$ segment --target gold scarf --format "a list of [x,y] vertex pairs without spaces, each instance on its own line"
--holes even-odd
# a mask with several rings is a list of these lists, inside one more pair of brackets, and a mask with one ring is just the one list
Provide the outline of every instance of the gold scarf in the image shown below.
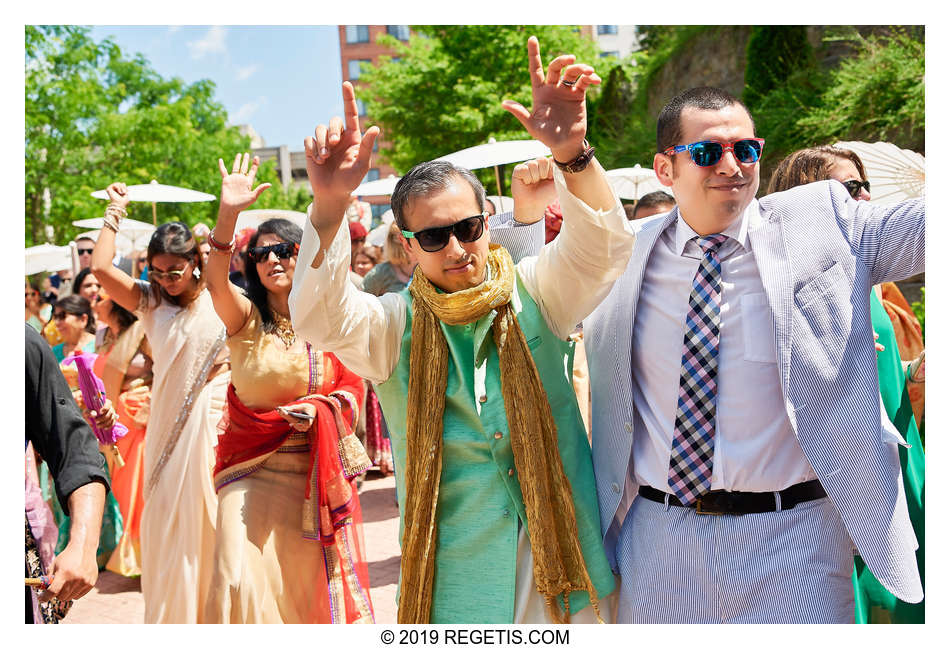
[[[527,518],[527,528],[534,560],[534,577],[537,590],[544,598],[553,621],[570,622],[569,593],[576,590],[586,591],[597,617],[602,622],[597,597],[580,549],[571,487],[560,460],[556,425],[536,367],[509,300],[515,284],[515,267],[506,249],[492,243],[488,260],[490,279],[473,288],[449,294],[439,293],[417,267],[409,288],[414,299],[408,388],[406,490],[398,623],[429,623],[432,598],[436,544],[436,514],[442,463],[442,436],[448,366],[448,347],[438,321],[454,326],[474,322],[493,309],[497,312],[492,327],[499,358],[503,394],[512,448]],[[564,612],[558,606],[557,597],[564,602]]]

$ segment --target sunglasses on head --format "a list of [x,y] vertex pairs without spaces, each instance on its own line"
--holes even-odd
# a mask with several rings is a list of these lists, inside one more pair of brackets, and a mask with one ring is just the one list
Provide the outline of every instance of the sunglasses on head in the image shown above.
[[688,152],[693,163],[700,167],[707,167],[717,164],[721,159],[726,151],[731,151],[738,161],[745,164],[751,164],[756,162],[760,159],[765,140],[761,138],[747,138],[728,143],[712,141],[703,141],[685,145],[678,145],[670,147],[663,152],[668,155],[684,152]]
[[81,249],[77,248],[77,254],[80,255],[90,254],[91,255],[93,251],[93,249],[89,248]]
[[864,181],[852,180],[842,182],[851,196],[856,199],[858,198],[862,187],[870,194],[870,182],[866,180]]
[[415,232],[401,230],[402,235],[408,239],[414,238],[425,252],[435,252],[440,250],[448,244],[451,235],[454,234],[459,243],[469,243],[478,240],[484,232],[484,220],[488,213],[484,211],[480,214],[466,218],[448,226],[429,228]]
[[163,280],[169,280],[176,281],[182,278],[185,273],[185,269],[179,269],[167,271],[161,271],[149,266],[148,273],[149,277],[153,278],[160,281]]
[[256,263],[260,263],[266,261],[272,251],[278,259],[285,260],[297,254],[299,250],[299,245],[291,242],[283,242],[267,246],[256,247],[248,249],[247,254],[250,259]]

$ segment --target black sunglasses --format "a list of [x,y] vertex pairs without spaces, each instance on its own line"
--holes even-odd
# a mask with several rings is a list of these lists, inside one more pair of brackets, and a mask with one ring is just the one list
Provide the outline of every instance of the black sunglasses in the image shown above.
[[858,198],[862,187],[870,194],[870,182],[866,180],[862,182],[857,180],[850,180],[842,182],[851,196],[856,199]]
[[82,255],[86,254],[90,254],[91,255],[93,251],[93,249],[81,249],[77,248],[77,254]]
[[478,240],[484,232],[484,220],[488,213],[483,211],[481,214],[466,218],[448,226],[430,228],[415,232],[400,230],[404,237],[416,239],[422,249],[427,252],[437,252],[447,245],[452,233],[460,243],[469,243]]
[[268,259],[272,251],[278,259],[285,260],[298,254],[299,249],[299,245],[291,242],[283,242],[267,246],[257,247],[249,249],[247,252],[249,258],[256,263],[260,263]]
[[66,313],[62,311],[58,311],[60,312],[56,312],[52,315],[52,319],[55,321],[61,320],[65,319],[66,315]]

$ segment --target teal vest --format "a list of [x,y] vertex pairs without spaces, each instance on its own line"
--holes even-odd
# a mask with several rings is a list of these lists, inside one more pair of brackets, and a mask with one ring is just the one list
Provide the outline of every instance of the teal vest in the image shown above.
[[[443,433],[443,462],[437,511],[437,545],[431,623],[512,623],[514,616],[516,560],[519,524],[526,525],[525,511],[511,447],[501,386],[498,355],[491,330],[495,314],[493,310],[472,325],[441,325],[448,346],[449,358]],[[512,304],[542,380],[557,426],[560,457],[571,485],[582,555],[600,600],[611,593],[615,585],[603,548],[590,447],[570,380],[574,346],[557,338],[548,328],[538,308],[518,278]],[[398,363],[391,377],[375,387],[391,437],[395,465],[400,516],[400,543],[402,538],[405,495],[406,427],[410,345],[412,326],[412,298],[407,288],[402,294],[408,306],[406,326]],[[587,593],[579,590],[569,596],[573,613],[589,605]]]

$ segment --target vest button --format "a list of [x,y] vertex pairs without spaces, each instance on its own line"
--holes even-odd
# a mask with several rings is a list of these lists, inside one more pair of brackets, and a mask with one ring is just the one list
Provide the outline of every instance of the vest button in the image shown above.
[[514,470],[513,468],[509,468],[508,473],[509,476],[513,476],[514,474]]
[[510,516],[510,511],[507,509],[506,508],[503,512],[503,517],[507,517],[506,518]]
[[632,424],[629,422],[625,422],[624,427],[627,432],[632,432]]
[[478,399],[480,403],[486,403],[488,398],[487,395],[482,394],[484,395],[479,396],[479,398]]
[[494,438],[496,439],[500,439],[503,437],[503,433],[499,431],[496,431],[494,434]]

